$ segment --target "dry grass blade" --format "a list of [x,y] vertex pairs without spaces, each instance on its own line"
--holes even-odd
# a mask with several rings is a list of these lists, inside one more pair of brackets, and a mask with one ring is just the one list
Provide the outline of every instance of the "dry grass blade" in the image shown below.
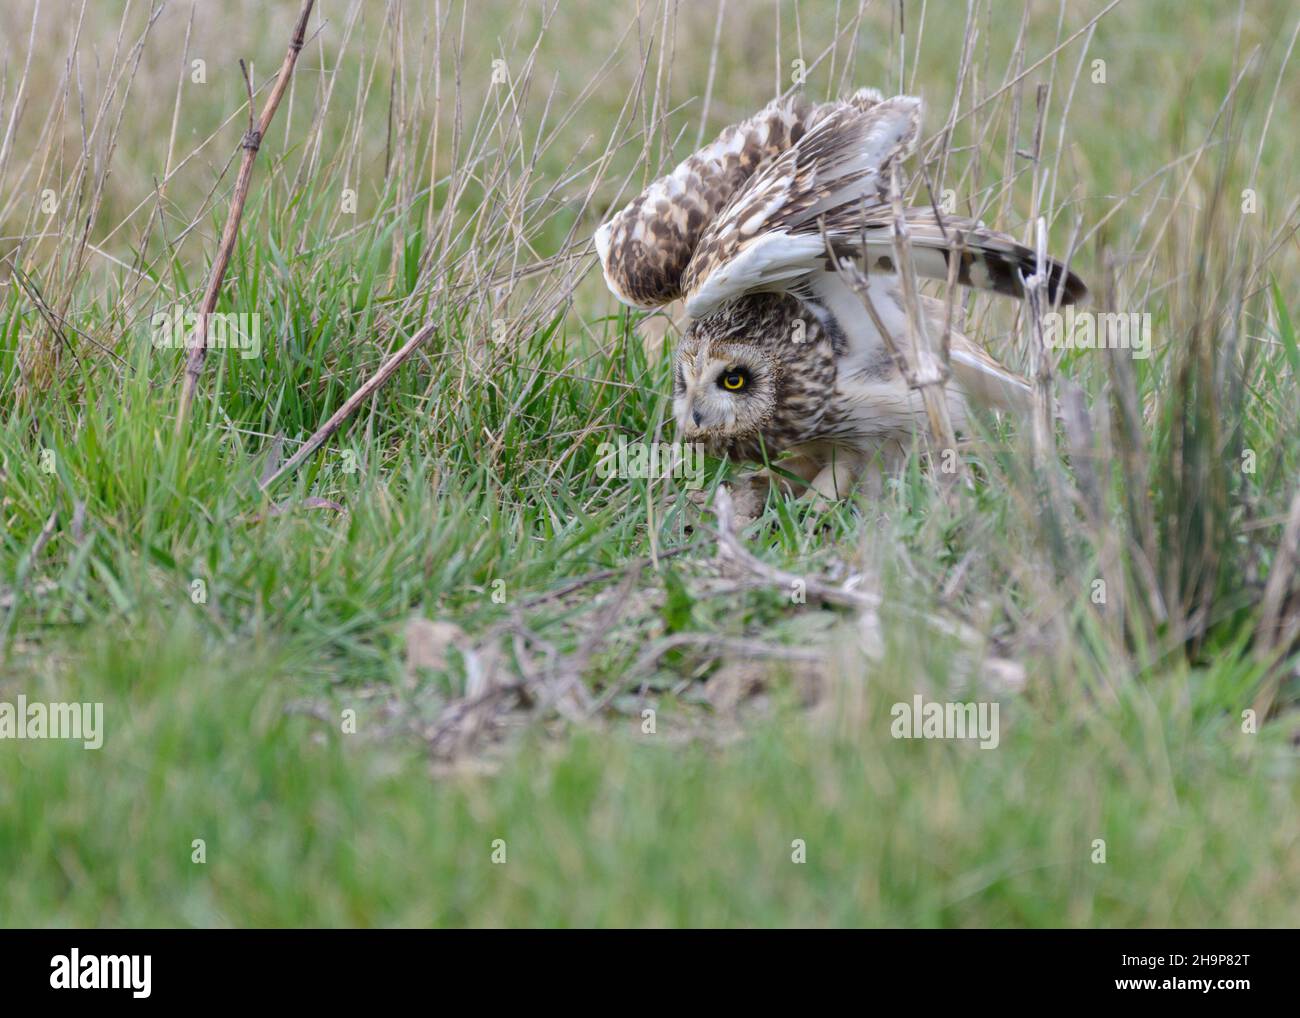
[[1267,664],[1269,672],[1252,704],[1258,718],[1266,718],[1272,708],[1285,670],[1282,666],[1283,660],[1300,634],[1300,617],[1294,611],[1284,619],[1284,610],[1294,595],[1297,567],[1300,563],[1300,489],[1292,498],[1283,535],[1272,564],[1264,594],[1257,633],[1258,644],[1255,650],[1256,659]]
[[[1050,464],[1054,463],[1055,455],[1053,423],[1054,419],[1052,390],[1053,362],[1046,343],[1043,317],[1050,304],[1047,295],[1048,278],[1045,271],[1037,271],[1025,281],[1025,318],[1030,356],[1030,371],[1033,387],[1032,435],[1035,473],[1046,477]],[[1046,223],[1040,217],[1036,224],[1036,265],[1046,266]]]
[[[948,336],[944,337],[943,346],[938,356],[933,348],[920,305],[920,296],[903,205],[897,163],[891,165],[891,200],[893,208],[892,240],[902,299],[906,313],[910,348],[904,358],[910,369],[907,379],[909,386],[919,392],[923,401],[935,450],[956,450],[956,440],[944,390],[950,374],[947,358]],[[939,475],[953,481],[958,474],[954,471]]]
[[[956,450],[956,440],[944,392],[950,372],[948,358],[953,310],[951,293],[955,285],[955,270],[950,270],[950,294],[940,351],[936,354],[931,345],[920,304],[919,294],[895,169],[891,188],[895,201],[893,240],[896,263],[902,267],[899,275],[910,343],[902,347],[883,320],[871,297],[868,278],[852,259],[837,257],[822,222],[822,235],[828,258],[839,277],[858,297],[889,352],[896,367],[910,388],[920,393],[927,416],[933,450]],[[954,457],[954,471],[941,474],[949,483],[961,476],[961,459]],[[864,251],[867,245],[865,235],[861,243]],[[949,260],[953,266],[957,265],[958,257]]]

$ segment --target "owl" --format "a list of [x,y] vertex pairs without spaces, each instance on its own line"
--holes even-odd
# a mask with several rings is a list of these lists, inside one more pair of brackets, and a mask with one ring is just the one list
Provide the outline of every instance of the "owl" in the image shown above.
[[[828,500],[846,496],[870,465],[876,467],[927,425],[923,399],[908,383],[881,329],[887,329],[900,349],[906,342],[907,316],[894,257],[890,178],[917,143],[922,115],[921,100],[863,89],[843,100],[813,105],[796,96],[775,100],[753,117],[728,129],[651,186],[600,227],[594,238],[607,286],[619,300],[638,308],[653,308],[682,298],[689,322],[673,355],[673,408],[679,440],[700,443],[713,454],[762,464],[781,456],[781,471]],[[1038,271],[1035,254],[1008,236],[928,207],[903,210],[917,278],[946,280],[954,257],[958,283],[1023,299],[1025,278]],[[1030,386],[973,342],[953,331],[945,396],[953,427],[960,433],[976,406],[1024,412],[1030,405]],[[1083,299],[1087,291],[1080,279],[1055,260],[1044,266],[1050,299],[1066,305]],[[864,277],[874,316],[836,267],[851,259]],[[921,296],[931,336],[945,329],[946,302]]]

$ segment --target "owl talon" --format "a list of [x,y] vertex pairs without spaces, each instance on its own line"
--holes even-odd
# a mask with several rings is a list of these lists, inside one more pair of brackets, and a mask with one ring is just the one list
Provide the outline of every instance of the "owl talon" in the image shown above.
[[836,449],[830,461],[822,469],[813,480],[808,495],[815,504],[837,501],[851,495],[866,466],[865,458],[851,451]]

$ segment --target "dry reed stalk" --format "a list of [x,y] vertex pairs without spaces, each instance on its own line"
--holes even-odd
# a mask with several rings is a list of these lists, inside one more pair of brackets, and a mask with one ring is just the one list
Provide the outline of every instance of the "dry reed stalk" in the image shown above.
[[184,428],[207,354],[207,322],[216,305],[227,268],[237,241],[240,222],[251,183],[252,169],[258,151],[287,87],[299,54],[305,42],[306,26],[315,0],[304,0],[287,51],[276,80],[256,123],[253,118],[253,98],[252,87],[244,61],[240,62],[248,91],[249,129],[241,143],[243,154],[229,212],[207,287],[201,303],[195,330],[195,340],[190,350],[183,379],[175,430],[180,433]]
[[[891,193],[894,205],[893,246],[908,327],[909,344],[901,346],[885,324],[871,298],[866,274],[849,258],[840,259],[834,255],[823,225],[823,240],[838,275],[859,298],[890,353],[897,368],[910,388],[920,394],[926,414],[933,451],[955,450],[957,444],[948,409],[945,389],[949,374],[949,350],[953,310],[951,293],[954,288],[957,258],[951,258],[949,276],[950,294],[943,336],[937,353],[930,339],[920,305],[919,293],[901,201],[901,195],[895,166],[891,183]],[[954,481],[962,474],[960,459],[954,457],[954,470],[941,473],[946,481]],[[863,236],[862,247],[865,252],[867,239]]]
[[[1033,384],[1032,433],[1033,465],[1036,474],[1045,478],[1055,459],[1053,398],[1052,391],[1053,362],[1045,341],[1043,317],[1048,306],[1046,269],[1039,269],[1028,279],[1024,280],[1026,321],[1030,362],[1030,377]],[[1046,223],[1041,217],[1036,222],[1036,266],[1046,266]]]
[[429,323],[422,328],[381,366],[308,440],[296,453],[273,473],[258,484],[264,492],[278,479],[294,470],[321,446],[356,410],[366,399],[377,391],[415,351],[423,343],[436,331],[436,323]]
[[[948,336],[944,337],[941,349],[937,354],[929,336],[921,306],[919,291],[903,207],[897,165],[891,165],[891,199],[893,207],[892,243],[908,328],[909,349],[904,358],[910,369],[907,379],[909,386],[919,392],[923,401],[935,450],[956,450],[956,440],[948,409],[945,387],[951,372],[947,357]],[[953,480],[958,475],[955,471],[941,475]]]
[[1268,667],[1268,673],[1252,705],[1260,721],[1267,717],[1275,701],[1277,692],[1286,671],[1283,665],[1300,632],[1300,618],[1294,612],[1284,618],[1284,607],[1293,596],[1300,553],[1300,489],[1291,500],[1283,535],[1271,566],[1264,594],[1256,633],[1258,641],[1254,657]]

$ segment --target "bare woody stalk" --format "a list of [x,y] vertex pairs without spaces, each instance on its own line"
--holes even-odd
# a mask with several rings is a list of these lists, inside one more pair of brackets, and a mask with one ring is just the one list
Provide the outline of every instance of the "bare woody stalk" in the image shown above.
[[[906,358],[913,371],[908,378],[909,385],[920,392],[936,449],[942,451],[952,450],[955,462],[956,439],[949,413],[945,389],[950,373],[948,360],[949,336],[944,336],[941,351],[937,355],[929,337],[920,303],[919,291],[902,202],[901,190],[896,163],[891,165],[891,198],[893,209],[892,242],[908,328],[911,355]],[[958,259],[950,257],[950,264]],[[948,477],[955,479],[955,472]]]
[[408,342],[391,356],[308,440],[297,452],[271,475],[260,482],[259,486],[264,492],[278,479],[294,470],[326,442],[363,402],[377,391],[436,329],[436,324],[430,323],[421,328]]
[[1294,595],[1297,575],[1297,564],[1300,559],[1300,488],[1292,497],[1282,539],[1275,554],[1263,598],[1257,630],[1257,644],[1254,652],[1256,660],[1266,667],[1267,672],[1252,705],[1259,720],[1265,719],[1271,712],[1286,669],[1286,661],[1300,634],[1300,616],[1293,611],[1288,614],[1283,610]]
[[1049,462],[1054,458],[1054,421],[1052,391],[1052,360],[1045,341],[1043,315],[1048,304],[1047,296],[1046,223],[1040,216],[1036,224],[1036,272],[1024,282],[1026,315],[1029,334],[1030,371],[1033,383],[1033,401],[1032,432],[1034,467],[1039,476],[1045,476]]
[[[835,255],[823,223],[822,236],[837,275],[859,298],[886,346],[898,370],[910,388],[920,393],[926,411],[933,450],[956,450],[956,439],[948,411],[945,388],[949,375],[949,354],[953,312],[952,294],[956,284],[956,269],[960,256],[960,249],[949,260],[949,296],[944,333],[937,356],[931,344],[921,310],[914,268],[911,259],[910,242],[903,216],[897,178],[893,180],[895,211],[893,243],[907,318],[910,341],[907,348],[901,347],[883,321],[870,295],[867,276],[850,258],[840,258]],[[961,473],[960,460],[954,457],[955,470],[943,474],[949,480],[956,480]],[[865,252],[867,245],[865,234],[860,245]],[[958,249],[964,242],[964,238],[957,236]]]
[[1064,564],[1066,555],[1064,536],[1071,518],[1065,499],[1065,482],[1056,453],[1056,401],[1053,394],[1054,360],[1047,343],[1044,316],[1055,308],[1049,297],[1049,280],[1046,220],[1040,215],[1035,222],[1036,232],[1035,271],[1022,282],[1025,296],[1024,315],[1028,337],[1029,364],[1032,383],[1031,460],[1035,477],[1040,485],[1045,533],[1051,535],[1054,552]]
[[252,86],[242,59],[241,64],[248,90],[249,128],[241,143],[243,154],[232,198],[230,210],[200,309],[183,379],[176,426],[178,434],[184,427],[206,359],[208,319],[215,308],[238,235],[239,226],[250,186],[253,166],[258,150],[286,90],[299,54],[304,44],[307,23],[315,0],[304,0],[287,52],[274,85],[264,105],[259,120],[254,123]]

